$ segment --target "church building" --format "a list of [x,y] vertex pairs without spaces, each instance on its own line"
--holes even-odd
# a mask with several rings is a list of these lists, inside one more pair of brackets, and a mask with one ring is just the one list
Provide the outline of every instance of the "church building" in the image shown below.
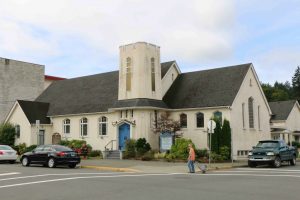
[[123,150],[127,139],[146,138],[153,149],[159,149],[159,134],[153,133],[153,126],[158,117],[165,112],[169,112],[172,119],[180,121],[182,137],[191,139],[195,144],[197,148],[208,148],[207,122],[214,116],[229,120],[232,134],[232,148],[234,157],[246,155],[248,150],[260,140],[271,138],[270,127],[271,110],[265,97],[253,65],[251,63],[212,69],[183,73],[175,61],[160,63],[160,47],[144,42],[139,42],[120,46],[119,70],[115,71],[53,82],[44,92],[33,101],[17,100],[5,120],[16,125],[19,132],[16,144],[25,142],[27,145],[52,143],[53,135],[59,135],[64,139],[83,139],[95,149],[104,151],[106,147],[117,150]]

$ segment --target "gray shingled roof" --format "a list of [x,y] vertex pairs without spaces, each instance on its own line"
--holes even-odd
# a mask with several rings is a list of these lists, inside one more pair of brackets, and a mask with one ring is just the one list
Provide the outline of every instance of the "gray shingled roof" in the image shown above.
[[[133,107],[145,107],[143,106],[166,108],[192,108],[201,107],[224,106],[230,106],[232,103],[251,64],[246,64],[242,65],[234,66],[229,67],[195,72],[186,73],[179,75],[165,96],[162,101],[147,99],[134,99],[118,101],[118,83],[119,75],[117,71],[70,79],[62,80],[53,83],[35,100],[41,102],[49,102],[50,104],[48,115],[49,116],[86,113],[105,112],[110,108]],[[169,64],[163,63],[162,64],[164,70],[171,66],[172,60]]]
[[31,124],[35,124],[36,122],[36,120],[40,120],[40,124],[50,124],[50,120],[47,116],[47,114],[49,107],[49,103],[39,102],[35,101],[31,101],[17,100],[17,101],[24,112],[27,118]]
[[186,108],[198,108],[203,107],[226,106],[231,106],[238,92],[243,80],[251,65],[251,63],[246,64],[220,68],[212,69],[208,70],[185,73],[179,75],[173,84],[164,97],[163,100],[169,107],[173,109]]
[[171,61],[167,62],[161,63],[161,78],[163,78],[172,65],[176,62],[174,61]]
[[269,105],[271,109],[273,115],[272,116],[272,120],[287,120],[288,117],[292,109],[296,102],[296,100],[290,100],[286,101],[281,101],[273,102],[269,102]]
[[86,113],[101,112],[105,112],[114,105],[118,98],[118,83],[119,75],[118,71],[111,72],[76,78],[63,80],[52,83],[35,101],[49,102],[50,106],[48,116],[59,115],[73,114]]

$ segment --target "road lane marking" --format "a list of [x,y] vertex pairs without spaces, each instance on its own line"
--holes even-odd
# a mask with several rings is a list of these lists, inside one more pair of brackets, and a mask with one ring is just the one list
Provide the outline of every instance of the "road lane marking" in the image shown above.
[[113,175],[107,176],[98,176],[80,177],[74,177],[58,179],[54,179],[39,181],[30,182],[22,183],[7,185],[0,186],[0,189],[3,188],[15,187],[20,186],[37,184],[44,183],[55,182],[71,180],[82,179],[86,179],[103,178],[110,178],[127,177],[137,177],[154,176],[164,176],[181,175],[186,175],[186,173],[171,173],[169,174],[135,174],[119,175],[111,176]]
[[268,169],[256,168],[257,169],[250,168],[252,169],[246,168],[235,168],[235,169],[243,171],[279,171],[286,172],[284,171],[289,172],[300,172],[300,170],[291,170],[277,169]]
[[299,172],[287,171],[264,171],[252,170],[254,171],[248,170],[244,170],[246,171],[214,171],[214,173],[260,173],[258,172],[263,173],[268,173],[283,174],[290,174],[288,173],[299,174],[300,172],[299,170]]
[[[0,179],[0,183],[1,181],[14,180],[20,179],[33,178],[39,177],[54,176],[61,176],[78,175],[100,175],[109,174],[107,175],[116,174],[125,174],[123,173],[119,173],[113,172],[115,173],[76,173],[60,174],[46,174],[34,175],[28,176],[14,177],[2,179]],[[131,173],[133,172],[129,172],[127,173]]]
[[11,172],[9,173],[1,173],[0,176],[5,176],[12,175],[21,174],[18,172]]

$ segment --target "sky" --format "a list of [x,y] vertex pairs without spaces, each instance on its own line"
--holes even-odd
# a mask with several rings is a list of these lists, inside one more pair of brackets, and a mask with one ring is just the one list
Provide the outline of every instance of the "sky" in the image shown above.
[[161,62],[176,60],[182,72],[196,71],[213,68],[249,63],[253,64],[261,82],[269,83],[290,81],[297,67],[300,63],[300,0],[147,0],[23,0],[0,0],[0,57],[35,63],[45,65],[45,73],[49,75],[70,78],[117,70],[119,66],[119,46],[140,41],[144,41],[160,46],[161,52]]

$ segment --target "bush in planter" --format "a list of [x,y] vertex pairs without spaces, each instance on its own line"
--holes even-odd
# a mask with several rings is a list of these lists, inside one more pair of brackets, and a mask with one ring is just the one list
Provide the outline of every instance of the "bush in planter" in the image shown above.
[[0,144],[9,145],[9,146],[13,146],[15,142],[15,128],[12,124],[8,123],[2,123],[0,126]]
[[26,148],[26,143],[22,143],[13,147],[18,153],[18,155],[21,155],[25,152]]
[[135,145],[136,141],[132,139],[130,139],[126,141],[125,146],[125,150],[123,156],[126,159],[131,158],[135,158],[136,154]]
[[135,145],[137,156],[142,156],[147,152],[151,150],[151,147],[149,143],[148,144],[145,138],[140,138],[136,141]]
[[24,152],[24,153],[32,151],[38,146],[36,145],[32,145],[27,147],[26,148]]
[[225,160],[229,160],[231,156],[230,148],[227,146],[222,146],[220,149],[220,156],[222,156],[222,159]]
[[102,159],[102,152],[99,150],[93,150],[89,152],[88,157],[101,157]]
[[190,139],[179,138],[181,139],[176,139],[175,143],[176,144],[172,145],[170,155],[171,153],[173,158],[174,157],[176,159],[180,159],[185,160],[187,159],[189,154],[188,145],[191,144],[195,150],[195,146]]

